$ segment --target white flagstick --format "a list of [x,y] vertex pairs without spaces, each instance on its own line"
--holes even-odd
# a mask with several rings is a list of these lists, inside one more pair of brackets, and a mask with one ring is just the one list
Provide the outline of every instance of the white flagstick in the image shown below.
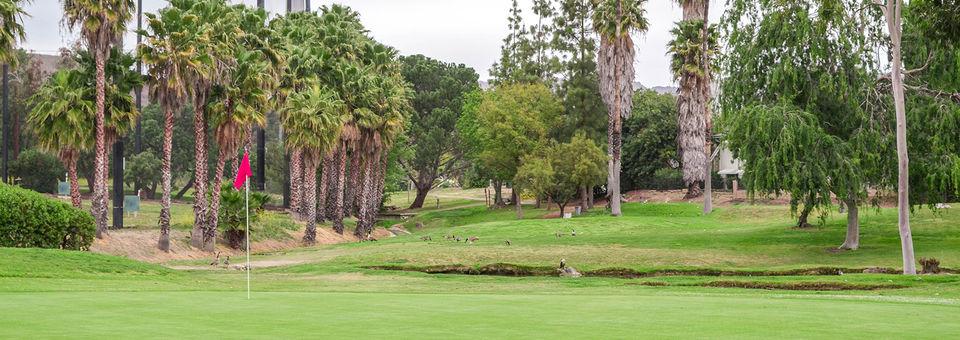
[[250,273],[251,269],[250,262],[250,244],[249,221],[249,181],[245,179],[245,201],[246,223],[246,233],[245,237],[247,254],[246,255],[246,261],[247,283],[247,295],[248,301],[250,298]]

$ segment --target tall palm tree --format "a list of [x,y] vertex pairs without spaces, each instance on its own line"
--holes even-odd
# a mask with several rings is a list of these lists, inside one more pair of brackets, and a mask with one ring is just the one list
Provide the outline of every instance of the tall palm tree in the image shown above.
[[105,102],[106,84],[105,65],[111,48],[125,30],[134,8],[134,2],[130,0],[63,0],[64,14],[64,23],[72,30],[78,30],[83,41],[91,52],[95,62],[95,104],[94,127],[95,136],[94,145],[94,190],[91,210],[96,222],[96,237],[101,238],[107,231],[107,147],[105,120]]
[[645,0],[593,0],[592,6],[593,11],[592,18],[594,30],[600,35],[600,45],[597,65],[601,96],[608,110],[608,180],[607,189],[612,215],[621,216],[620,171],[621,167],[622,127],[622,119],[629,117],[632,110],[632,103],[634,72],[633,64],[635,53],[631,32],[646,32],[648,24],[643,7]]
[[314,84],[292,94],[283,109],[283,125],[285,129],[286,139],[285,144],[287,148],[299,150],[303,158],[304,168],[307,175],[303,177],[304,181],[304,217],[307,223],[306,231],[303,238],[303,242],[309,245],[316,242],[317,199],[316,172],[322,158],[337,146],[341,129],[347,118],[343,101],[339,99],[335,92],[318,84]]
[[25,33],[22,24],[22,17],[27,14],[21,7],[23,3],[28,2],[28,0],[0,0],[0,61],[8,63],[16,63],[16,55],[15,51],[17,43],[25,38]]
[[40,146],[48,150],[57,152],[61,160],[67,166],[70,185],[71,204],[75,207],[80,208],[82,203],[79,187],[77,172],[77,164],[80,153],[91,147],[93,134],[93,126],[92,121],[94,105],[89,99],[89,89],[78,78],[78,73],[74,70],[59,70],[47,80],[30,99],[34,106],[27,118],[38,138]]
[[709,103],[710,99],[710,80],[709,57],[715,52],[715,34],[706,22],[709,2],[705,0],[679,0],[683,10],[683,20],[671,31],[674,37],[668,44],[669,52],[672,56],[671,68],[675,80],[679,82],[679,96],[677,101],[679,130],[677,138],[681,159],[684,181],[687,186],[686,199],[701,196],[700,183],[708,184],[710,150],[706,150],[710,141],[707,123],[710,119]]
[[187,96],[186,71],[199,63],[197,50],[193,44],[197,36],[185,28],[196,24],[197,17],[185,13],[176,7],[168,7],[159,11],[157,15],[147,13],[148,21],[148,29],[140,32],[146,41],[138,47],[140,57],[147,66],[148,82],[152,98],[162,107],[164,117],[161,172],[162,191],[160,216],[158,222],[160,231],[157,247],[163,251],[169,251],[170,211],[172,187],[172,173],[171,168],[174,120],[174,113],[179,111],[182,99]]

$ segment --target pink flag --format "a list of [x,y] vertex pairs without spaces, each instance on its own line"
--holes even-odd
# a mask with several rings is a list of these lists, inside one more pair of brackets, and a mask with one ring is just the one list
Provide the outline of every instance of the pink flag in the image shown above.
[[236,190],[241,190],[248,177],[252,175],[249,160],[249,155],[245,152],[237,173],[236,178],[234,182],[234,186]]

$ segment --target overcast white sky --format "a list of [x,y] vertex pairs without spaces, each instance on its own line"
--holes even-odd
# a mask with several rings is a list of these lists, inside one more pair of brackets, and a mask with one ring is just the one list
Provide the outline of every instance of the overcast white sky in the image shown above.
[[[506,21],[511,0],[348,0],[332,1],[311,0],[312,8],[335,2],[351,6],[361,14],[361,20],[377,40],[396,48],[403,54],[421,54],[444,61],[462,63],[476,69],[482,79],[488,79],[490,66],[498,59],[501,41],[508,31]],[[668,68],[669,64],[665,45],[670,39],[669,31],[682,15],[676,0],[647,0],[646,7],[651,29],[645,34],[636,36],[637,55],[636,62],[636,80],[647,86],[669,85],[673,84]],[[22,47],[40,53],[55,54],[60,47],[70,45],[76,38],[61,25],[62,10],[60,0],[35,0],[25,8],[30,17],[24,18],[27,38]],[[266,8],[273,13],[284,13],[287,0],[266,0]],[[166,0],[143,0],[144,12],[154,12],[167,4]],[[720,0],[711,0],[711,22],[718,22],[722,12]],[[533,15],[529,9],[531,0],[519,0],[525,17],[532,21]],[[135,35],[131,33],[125,38],[125,46],[131,49],[135,42]],[[257,0],[231,0],[255,6]],[[131,31],[137,24],[132,21]]]

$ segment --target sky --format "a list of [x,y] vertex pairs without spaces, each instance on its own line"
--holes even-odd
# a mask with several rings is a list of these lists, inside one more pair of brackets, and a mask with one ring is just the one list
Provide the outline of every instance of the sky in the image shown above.
[[[376,40],[396,48],[404,55],[419,54],[448,62],[462,63],[475,69],[483,80],[489,79],[489,68],[499,57],[502,40],[508,33],[507,18],[511,0],[345,0],[333,1],[311,0],[312,9],[335,2],[350,6],[360,13],[362,22]],[[666,54],[666,45],[670,38],[670,30],[681,17],[681,10],[676,0],[647,0],[645,6],[650,27],[646,34],[635,34],[636,55],[635,64],[637,81],[647,86],[660,86],[675,85],[669,70],[669,58]],[[23,19],[27,38],[20,46],[37,53],[56,54],[59,48],[71,45],[77,38],[62,25],[62,9],[60,0],[35,0],[24,8],[29,16]],[[284,13],[287,0],[265,0],[267,10],[276,14]],[[143,0],[143,12],[154,12],[166,5],[166,0]],[[710,22],[716,23],[721,15],[721,0],[711,0]],[[532,0],[518,0],[526,21],[531,22],[535,19],[530,9]],[[130,24],[131,29],[124,39],[125,49],[132,49],[137,41],[133,29],[136,25],[135,21]],[[232,2],[256,6],[256,0],[232,0]]]

